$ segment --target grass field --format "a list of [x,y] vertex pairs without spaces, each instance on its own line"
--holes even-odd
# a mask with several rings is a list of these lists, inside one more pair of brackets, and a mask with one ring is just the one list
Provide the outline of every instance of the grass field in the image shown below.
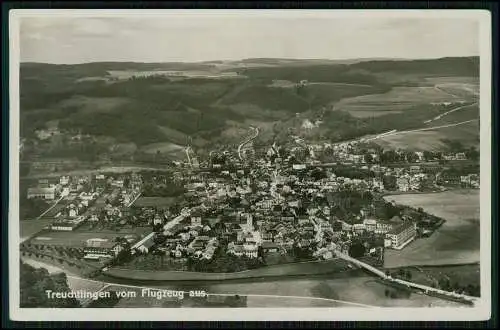
[[73,108],[78,109],[79,112],[84,113],[105,113],[114,111],[117,108],[131,101],[125,97],[89,97],[77,95],[62,101],[57,105],[62,108]]
[[157,207],[168,206],[175,202],[175,198],[171,197],[140,197],[135,201],[133,205],[137,207]]
[[[398,149],[398,148],[417,151],[425,151],[423,150],[434,151],[441,150],[447,146],[443,141],[445,139],[460,141],[464,146],[479,146],[479,122],[475,121],[455,126],[424,131],[402,133],[388,136],[373,141],[383,147],[394,149]],[[445,120],[446,116],[442,119]]]
[[479,95],[479,77],[425,77],[425,83],[436,86],[444,91],[456,96],[463,97],[473,97]]
[[[30,240],[30,244],[40,244],[56,246],[77,247],[86,247],[86,240],[94,238],[106,239],[109,241],[113,241],[117,237],[123,237],[127,233],[120,233],[112,232],[114,233],[94,232],[46,232],[39,235]],[[133,235],[133,232],[128,234]]]
[[127,225],[120,228],[115,229],[103,228],[99,226],[99,225],[93,228],[90,227],[90,223],[85,223],[73,231],[73,233],[84,233],[88,234],[93,233],[101,234],[99,233],[108,234],[116,234],[121,236],[128,235],[136,235],[142,238],[151,232],[151,226],[135,227],[130,226],[132,225]]
[[[461,108],[457,106],[453,109],[457,109],[456,111],[450,110],[453,112],[444,113],[441,118],[433,120],[425,126],[431,127],[440,126],[450,124],[457,123],[474,119],[480,119],[480,113],[479,108],[477,104]],[[479,134],[479,128],[478,131]]]
[[479,190],[456,190],[441,193],[421,194],[410,194],[386,196],[386,200],[393,200],[399,204],[415,207],[421,207],[428,213],[444,218],[446,222],[430,237],[416,240],[400,251],[386,250],[384,266],[388,268],[401,267],[415,265],[435,265],[473,263],[480,261],[479,250],[480,246],[479,203]]
[[53,222],[53,218],[40,218],[42,219],[34,220],[24,220],[20,221],[20,234],[21,240],[27,239],[28,238],[37,233],[47,226],[51,224]]
[[142,147],[141,150],[142,151],[149,154],[166,153],[170,153],[174,152],[175,153],[183,150],[183,147],[173,143],[169,142],[156,142],[158,143],[149,144]]
[[[318,279],[308,279],[277,281],[270,281],[254,283],[222,284],[211,285],[207,288],[207,292],[222,293],[265,295],[290,296],[312,297],[341,300],[345,301],[365,304],[374,306],[391,307],[426,307],[432,304],[435,306],[457,306],[458,304],[431,297],[421,295],[413,294],[408,298],[404,299],[391,299],[385,296],[386,286],[376,281],[370,277],[347,277],[349,278],[328,279],[324,278]],[[301,300],[300,302],[287,297],[267,297],[249,296],[247,301],[248,307],[316,307],[320,304],[326,303],[312,300]],[[348,307],[350,306],[340,303],[331,302],[325,302],[336,307]]]
[[335,110],[341,110],[348,111],[352,116],[359,117],[381,116],[390,113],[399,113],[419,104],[428,104],[434,102],[442,102],[449,101],[454,98],[442,90],[431,87],[396,87],[386,93],[380,94],[366,95],[343,99],[335,104]]
[[[204,290],[209,294],[217,295],[217,294],[246,297],[246,307],[254,308],[271,307],[301,307],[305,308],[324,307],[349,307],[364,308],[360,306],[355,306],[333,300],[339,300],[371,306],[388,307],[462,307],[463,305],[457,303],[423,295],[413,294],[406,298],[392,299],[385,296],[386,286],[370,277],[349,277],[332,279],[322,278],[262,281],[247,283],[228,283],[197,286],[196,288],[176,285],[146,285],[156,288],[168,290],[183,290],[187,291],[191,289]],[[185,298],[179,304],[170,299],[164,299],[160,300],[152,298],[141,297],[140,291],[134,290],[139,294],[136,298],[121,299],[116,307],[182,307],[189,307],[189,299]],[[112,285],[111,290],[124,290],[129,288]]]

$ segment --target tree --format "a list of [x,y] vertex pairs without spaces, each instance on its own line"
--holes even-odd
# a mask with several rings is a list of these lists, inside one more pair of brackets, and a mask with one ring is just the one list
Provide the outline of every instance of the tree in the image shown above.
[[384,187],[388,190],[395,190],[397,186],[397,180],[395,176],[389,175],[387,175],[383,177],[383,181]]
[[391,163],[395,162],[399,160],[399,155],[393,150],[387,150],[382,153],[380,159],[382,163]]
[[479,153],[476,149],[475,147],[470,147],[465,153],[466,157],[471,160],[476,161],[479,159]]
[[407,162],[412,163],[416,162],[417,158],[418,160],[418,155],[417,157],[416,153],[412,152],[408,152],[406,155],[406,158]]
[[367,164],[372,164],[374,161],[374,159],[372,155],[368,153],[364,155],[364,159]]
[[425,161],[428,161],[433,159],[433,153],[429,151],[425,150],[424,152],[423,150],[423,157]]
[[342,231],[342,223],[339,221],[335,221],[332,226],[333,231],[336,232]]
[[20,267],[20,306],[24,308],[42,307],[49,308],[71,308],[80,307],[80,304],[77,299],[73,298],[59,299],[49,299],[45,290],[51,290],[54,292],[66,292],[70,291],[67,281],[66,274],[62,273],[50,275],[46,269],[42,268],[35,268],[25,263],[21,262]]
[[323,179],[327,177],[325,171],[320,168],[316,168],[312,170],[310,176],[316,181]]
[[354,258],[358,258],[364,256],[366,249],[364,245],[362,243],[358,242],[353,244],[352,244],[349,249],[349,255]]

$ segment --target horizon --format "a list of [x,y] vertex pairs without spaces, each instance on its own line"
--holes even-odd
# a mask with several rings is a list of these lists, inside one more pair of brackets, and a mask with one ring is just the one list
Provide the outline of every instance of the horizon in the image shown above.
[[327,59],[340,61],[364,58],[433,59],[437,58],[475,56],[479,55],[479,34],[478,21],[470,18],[425,16],[411,17],[386,15],[341,17],[336,11],[318,14],[294,12],[268,12],[264,11],[247,13],[194,11],[182,14],[172,11],[158,16],[78,17],[71,14],[23,16],[19,17],[20,47],[20,58],[22,62],[32,62],[58,64],[74,64],[100,62],[191,63],[218,61],[240,61],[246,59],[268,58],[281,59]]
[[436,60],[452,58],[479,58],[479,55],[472,55],[468,56],[452,56],[421,58],[379,57],[353,58],[330,59],[328,58],[284,58],[264,57],[248,58],[229,60],[217,60],[195,61],[170,61],[158,62],[136,61],[119,60],[111,61],[94,61],[74,63],[53,63],[47,62],[25,61],[21,61],[20,64],[35,64],[58,65],[80,65],[91,64],[114,63],[120,63],[127,64],[125,63],[142,64],[207,64],[217,62],[239,62],[255,60],[274,60],[297,61],[329,61],[333,62],[350,61],[413,61]]

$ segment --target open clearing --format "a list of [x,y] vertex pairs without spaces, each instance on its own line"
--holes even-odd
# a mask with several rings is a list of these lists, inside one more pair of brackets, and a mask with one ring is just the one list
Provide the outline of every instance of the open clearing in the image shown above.
[[425,82],[435,86],[450,94],[455,95],[462,97],[473,97],[479,95],[479,77],[429,77],[425,78]]
[[84,113],[106,113],[111,112],[120,106],[128,103],[130,100],[125,97],[85,97],[87,96],[76,95],[59,103],[59,107],[64,108],[76,108],[79,112]]
[[366,95],[343,99],[335,104],[335,110],[342,110],[347,111],[352,115],[356,117],[378,116],[385,115],[389,113],[399,113],[416,105],[450,101],[454,98],[442,90],[431,87],[396,87],[387,93],[381,94]]
[[176,198],[170,197],[140,197],[134,202],[133,206],[138,207],[155,207],[168,206],[174,203],[175,199]]
[[472,104],[474,105],[460,107],[456,107],[446,112],[439,116],[434,118],[431,122],[425,123],[430,127],[440,126],[455,123],[461,122],[473,119],[479,119],[480,115],[479,106],[476,104]]
[[441,193],[417,194],[405,194],[388,196],[384,198],[389,201],[394,200],[397,204],[408,205],[414,207],[421,207],[428,213],[444,218],[446,222],[430,237],[416,240],[400,251],[386,250],[384,267],[390,268],[417,265],[436,265],[472,263],[480,261],[479,250],[480,227],[479,214],[480,205],[479,198],[479,190],[454,190]]
[[169,142],[159,142],[157,143],[149,144],[142,147],[141,150],[142,151],[149,154],[166,153],[177,152],[182,151],[183,147],[179,145]]
[[[447,146],[442,139],[456,140],[460,141],[465,146],[479,146],[479,121],[475,121],[452,127],[440,128],[433,130],[403,133],[387,136],[373,141],[383,147],[394,149],[398,149],[398,148],[416,151],[422,151],[426,150],[431,151],[436,151],[441,150]],[[441,120],[445,121],[446,117]]]
[[107,239],[108,241],[112,241],[118,237],[122,237],[126,235],[136,235],[132,233],[114,233],[92,232],[48,232],[46,233],[42,233],[32,239],[29,243],[34,244],[40,244],[56,246],[79,247],[85,247],[88,239],[98,238],[103,239]]
[[43,218],[36,220],[24,220],[20,221],[20,231],[21,241],[22,241],[28,238],[37,233],[45,227],[51,224],[54,220],[53,218],[47,217],[48,218],[44,217]]

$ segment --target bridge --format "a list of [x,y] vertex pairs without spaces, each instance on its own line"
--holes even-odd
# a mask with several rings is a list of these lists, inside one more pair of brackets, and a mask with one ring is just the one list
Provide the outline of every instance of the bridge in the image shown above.
[[420,290],[426,294],[432,293],[466,301],[475,304],[480,298],[465,295],[454,292],[451,292],[408,281],[399,279],[386,274],[382,271],[372,266],[357,259],[351,257],[346,254],[336,251],[336,256],[347,261],[352,263],[374,274],[379,277],[385,281],[392,282],[409,288],[414,289]]

